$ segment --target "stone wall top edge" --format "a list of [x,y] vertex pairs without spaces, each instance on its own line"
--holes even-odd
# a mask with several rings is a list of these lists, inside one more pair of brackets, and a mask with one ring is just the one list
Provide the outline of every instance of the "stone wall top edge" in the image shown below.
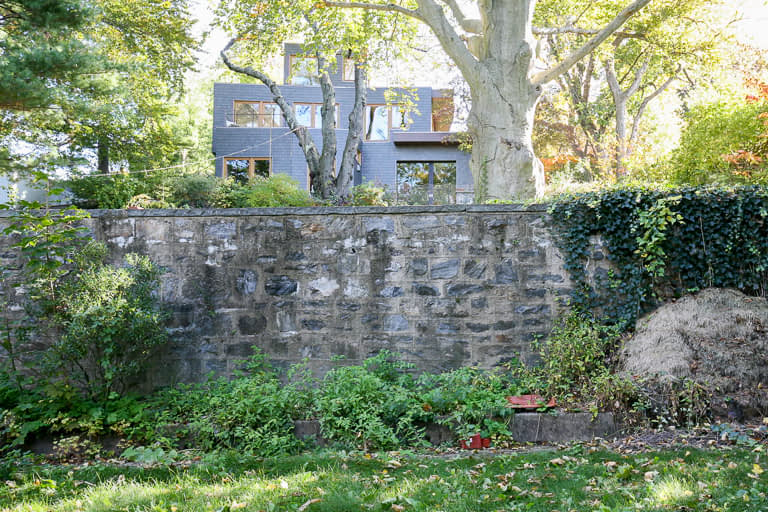
[[[151,209],[137,210],[129,209],[107,210],[87,210],[91,216],[97,218],[177,217],[235,217],[258,216],[300,216],[323,215],[378,215],[464,213],[546,213],[548,209],[547,204],[533,204],[529,205],[511,204],[499,205],[463,205],[374,207],[370,206],[330,207],[291,207],[269,208],[205,208],[183,209]],[[12,210],[0,211],[0,218],[7,218],[15,215]]]

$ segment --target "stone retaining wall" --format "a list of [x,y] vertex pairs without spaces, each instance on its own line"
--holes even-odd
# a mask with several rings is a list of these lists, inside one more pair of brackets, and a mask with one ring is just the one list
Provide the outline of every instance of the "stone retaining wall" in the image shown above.
[[[544,207],[486,206],[447,206],[443,207],[94,211],[87,223],[94,237],[109,244],[115,262],[131,251],[146,254],[165,269],[161,294],[174,313],[170,328],[174,340],[150,384],[200,380],[207,372],[228,373],[257,346],[263,350],[278,367],[308,359],[312,369],[321,374],[335,365],[360,361],[384,348],[398,352],[421,369],[435,371],[466,365],[489,367],[517,357],[532,360],[531,341],[546,335],[570,291],[568,278],[562,267],[562,257],[554,244]],[[1,258],[13,258],[4,238]]]

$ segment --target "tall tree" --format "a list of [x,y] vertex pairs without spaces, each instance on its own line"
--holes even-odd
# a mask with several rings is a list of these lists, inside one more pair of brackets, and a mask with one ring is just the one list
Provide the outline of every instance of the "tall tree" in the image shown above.
[[[697,76],[702,68],[713,68],[719,61],[717,48],[725,39],[724,31],[729,19],[721,8],[721,2],[708,0],[678,0],[674,2],[653,3],[626,23],[623,29],[611,37],[611,43],[596,49],[585,59],[558,78],[558,83],[570,101],[572,110],[585,139],[583,153],[619,175],[626,173],[627,162],[641,134],[641,122],[650,104],[664,93],[676,79],[690,88],[691,76]],[[592,4],[586,7],[578,2],[567,3],[562,0],[541,0],[540,22],[559,22],[566,25],[546,36],[547,49],[555,59],[583,44],[587,37],[577,26],[598,22],[607,4],[619,5],[620,0],[603,0],[600,5]]]
[[[563,74],[621,28],[624,23],[652,0],[635,0],[620,11],[606,11],[605,22],[598,26],[579,28],[591,37],[581,46],[547,69],[537,70],[535,64],[537,42],[534,37],[533,18],[537,0],[476,0],[469,2],[479,14],[477,18],[467,15],[458,0],[416,0],[379,2],[336,1],[324,0],[328,8],[353,8],[393,12],[418,20],[428,25],[469,84],[472,100],[472,108],[468,121],[468,129],[473,138],[471,166],[474,175],[476,199],[495,198],[507,199],[530,198],[543,192],[544,184],[543,166],[534,153],[531,139],[535,109],[545,84]],[[540,34],[550,33],[563,27],[548,27],[535,30]]]
[[[392,55],[397,51],[397,45],[385,43],[392,40],[404,41],[409,35],[409,24],[397,24],[396,16],[380,12],[346,13],[319,8],[313,0],[300,0],[287,3],[282,0],[223,0],[216,12],[219,22],[233,37],[221,53],[223,62],[230,70],[256,79],[268,87],[281,112],[287,126],[295,135],[306,159],[310,174],[310,188],[319,198],[344,201],[350,197],[355,162],[364,127],[363,117],[366,98],[366,68],[387,54]],[[263,70],[266,62],[281,51],[286,41],[303,40],[303,54],[316,60],[317,76],[322,94],[321,118],[322,146],[318,148],[308,128],[299,124],[292,106],[283,94],[279,84]],[[336,136],[335,90],[329,75],[335,68],[339,52],[355,63],[355,101],[350,115],[346,141],[342,152],[339,170],[336,175],[335,165],[338,144]]]

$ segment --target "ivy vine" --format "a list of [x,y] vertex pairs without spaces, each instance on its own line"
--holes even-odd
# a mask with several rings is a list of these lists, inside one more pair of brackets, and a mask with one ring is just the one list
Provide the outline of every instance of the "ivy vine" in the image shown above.
[[[749,295],[766,296],[768,284],[768,186],[749,186],[733,188],[688,188],[664,191],[635,188],[621,189],[562,197],[551,204],[550,211],[558,245],[565,257],[565,266],[574,284],[571,302],[573,307],[585,311],[597,311],[611,323],[632,329],[638,316],[656,307],[660,301],[709,287],[736,288]],[[585,266],[593,255],[593,239],[600,236],[612,271],[590,279]]]

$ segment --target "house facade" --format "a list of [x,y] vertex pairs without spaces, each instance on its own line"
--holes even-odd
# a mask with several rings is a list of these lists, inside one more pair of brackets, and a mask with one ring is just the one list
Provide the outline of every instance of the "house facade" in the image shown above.
[[[412,98],[415,108],[401,109],[395,101],[388,102],[386,97],[398,96],[403,90],[376,88],[367,90],[364,134],[354,175],[355,185],[367,182],[386,187],[397,204],[438,204],[472,202],[473,182],[469,167],[469,153],[459,151],[457,141],[449,142],[453,111],[452,91],[417,87]],[[214,89],[213,148],[217,176],[245,180],[254,176],[267,176],[274,173],[288,174],[305,188],[309,186],[308,166],[294,134],[286,127],[280,110],[267,87],[260,84],[215,83]],[[316,69],[314,60],[300,56],[301,46],[288,44],[285,49],[284,84],[280,88],[285,98],[292,106],[300,123],[307,126],[318,147],[322,147],[320,108],[323,96],[311,70]],[[348,128],[348,117],[354,105],[354,63],[339,55],[336,69],[331,76],[336,95],[337,153],[336,166],[340,165]]]

